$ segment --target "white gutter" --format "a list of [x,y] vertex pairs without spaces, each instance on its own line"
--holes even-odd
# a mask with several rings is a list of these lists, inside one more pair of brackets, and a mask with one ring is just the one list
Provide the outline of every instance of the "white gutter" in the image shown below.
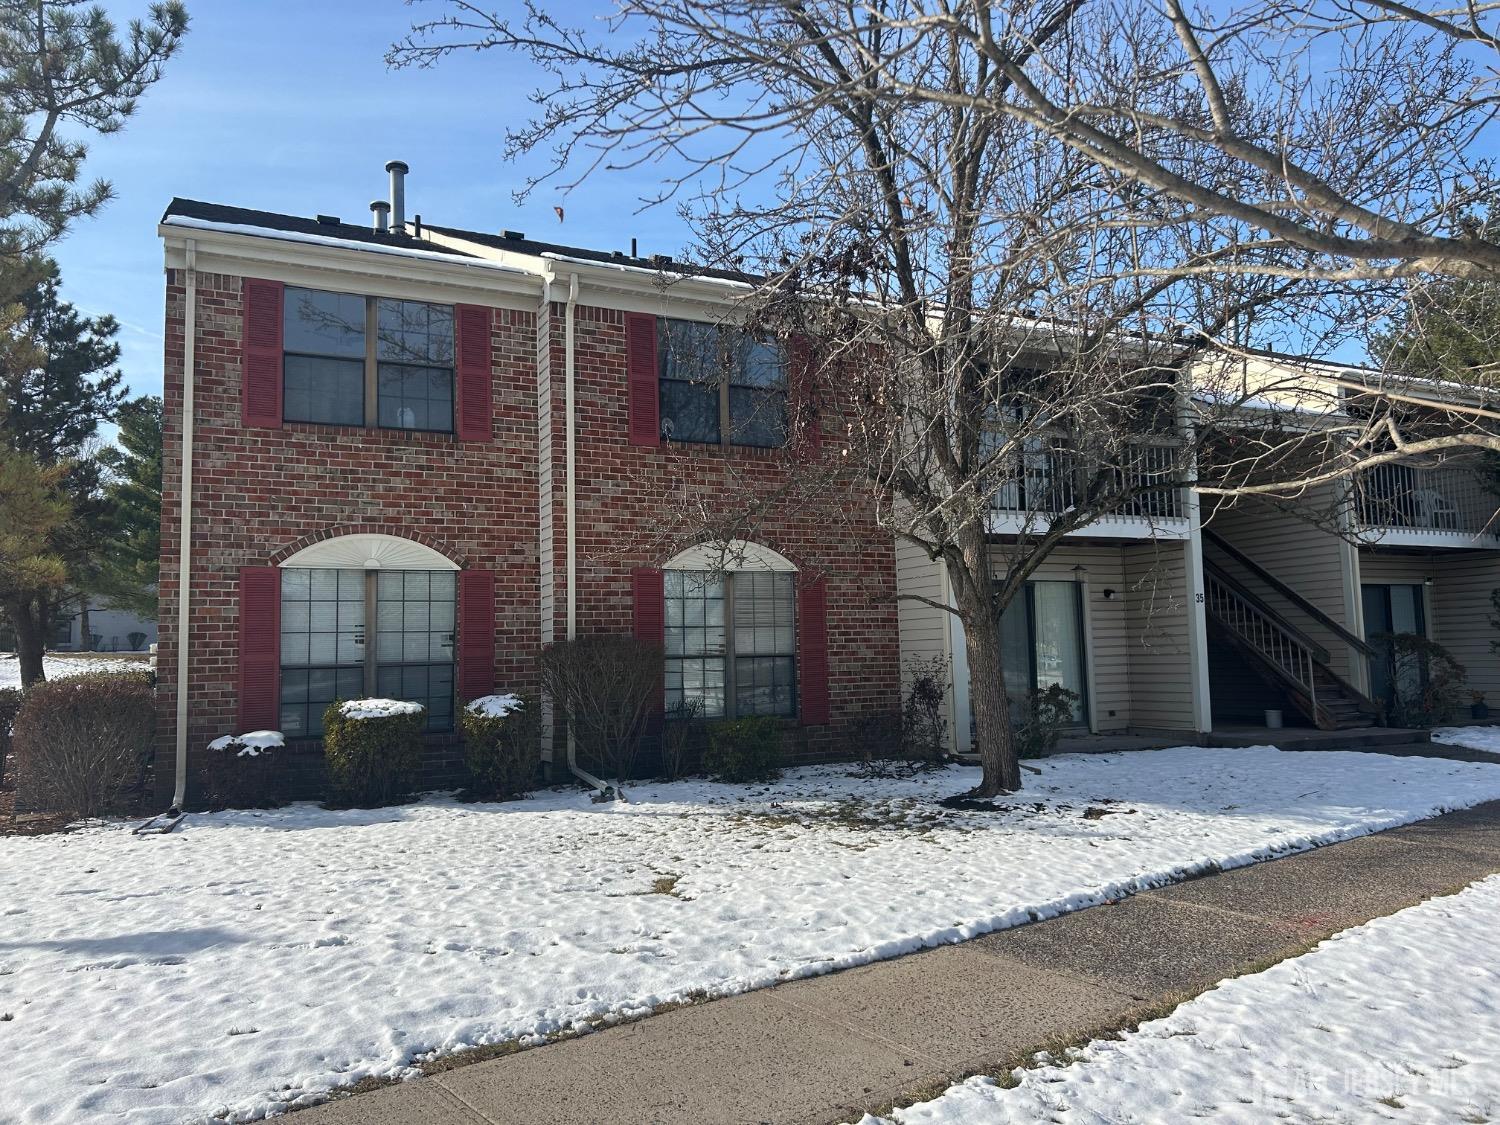
[[189,630],[194,421],[194,390],[196,311],[196,239],[185,240],[185,299],[183,371],[183,422],[181,455],[177,622],[176,627],[176,730],[175,783],[172,811],[179,814],[185,802],[188,749],[188,636]]
[[[574,640],[577,635],[576,504],[575,315],[579,291],[578,274],[574,272],[569,274],[569,285],[564,324],[565,496],[565,602],[566,640]],[[580,767],[577,762],[575,733],[570,722],[567,734],[567,765],[571,773],[603,795],[619,795],[610,785]]]

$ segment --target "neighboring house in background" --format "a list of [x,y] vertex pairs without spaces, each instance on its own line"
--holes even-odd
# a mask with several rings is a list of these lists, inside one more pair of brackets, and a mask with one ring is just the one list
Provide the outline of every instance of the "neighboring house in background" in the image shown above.
[[[323,708],[335,697],[387,694],[428,705],[428,783],[456,778],[456,703],[497,689],[535,690],[537,654],[554,639],[596,632],[631,633],[666,650],[661,704],[695,703],[707,717],[766,714],[784,718],[802,760],[837,754],[859,716],[898,707],[903,661],[937,657],[954,669],[948,716],[956,750],[968,747],[969,696],[962,630],[954,616],[896,593],[946,600],[944,568],[879,530],[862,496],[842,497],[843,518],[768,505],[749,542],[674,543],[673,524],[686,509],[723,513],[747,492],[773,494],[833,452],[838,422],[807,401],[796,342],[755,341],[724,325],[745,282],[718,272],[686,273],[671,263],[421,223],[363,226],[176,199],[162,218],[167,274],[158,782],[170,797],[176,752],[192,758],[217,735],[260,728],[283,729],[311,791]],[[1331,728],[1374,722],[1381,673],[1367,635],[1412,624],[1457,650],[1480,688],[1498,679],[1487,645],[1488,589],[1500,585],[1500,547],[1482,511],[1494,498],[1399,466],[1344,502],[1368,529],[1362,547],[1268,508],[1206,504],[1173,475],[1171,452],[1142,447],[1132,468],[1143,488],[1128,510],[1065,538],[1005,615],[1004,632],[1013,695],[1056,683],[1076,692],[1079,730],[1168,732],[1184,741],[1282,708],[1290,721]],[[1059,448],[995,502],[991,528],[997,553],[1023,529],[1022,513],[1068,506],[1076,468]],[[191,444],[190,503],[182,498],[184,444]],[[190,582],[178,573],[185,532]],[[179,657],[188,674],[179,700]]]
[[89,637],[83,637],[83,613],[76,610],[69,616],[59,617],[54,641],[50,647],[58,651],[90,651],[113,652],[146,651],[157,641],[157,623],[129,611],[112,608],[107,603],[91,601],[87,613]]
[[[1266,710],[1281,710],[1287,725],[1336,730],[1374,725],[1391,702],[1397,676],[1381,634],[1416,633],[1445,647],[1466,668],[1469,688],[1500,698],[1500,668],[1489,594],[1500,585],[1500,493],[1479,471],[1480,458],[1455,456],[1440,465],[1392,463],[1309,493],[1298,511],[1255,499],[1201,500],[1172,480],[1143,492],[1131,511],[1099,521],[1066,538],[1047,559],[1002,622],[1012,698],[1056,683],[1078,694],[1078,731],[1181,734],[1185,739],[1263,725]],[[1292,410],[1354,409],[1361,384],[1377,383],[1378,372],[1284,357],[1220,359],[1195,372],[1195,387],[1224,387],[1227,364],[1245,428]],[[955,674],[949,714],[955,749],[964,747],[970,722],[962,629],[953,616],[920,601],[900,603],[902,654],[951,662]],[[1066,508],[1075,473],[1063,449],[1027,469],[1025,484],[1044,498],[1001,491],[992,520],[997,555],[1036,512]],[[912,548],[897,548],[899,590],[941,602],[950,600],[942,567]],[[1431,386],[1433,404],[1466,401],[1463,387]],[[1156,481],[1149,448],[1137,460],[1144,485]]]

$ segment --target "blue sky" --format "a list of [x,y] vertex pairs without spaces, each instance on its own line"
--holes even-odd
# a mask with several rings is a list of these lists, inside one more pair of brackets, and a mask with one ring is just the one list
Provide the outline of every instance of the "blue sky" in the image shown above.
[[[163,298],[162,253],[155,226],[173,195],[304,215],[328,212],[351,222],[368,222],[370,200],[386,197],[385,161],[395,157],[409,162],[408,211],[433,222],[481,230],[508,228],[577,245],[624,249],[637,236],[643,253],[681,251],[688,235],[669,206],[636,215],[637,176],[652,181],[651,172],[602,176],[564,199],[552,188],[542,188],[521,208],[510,197],[527,169],[504,163],[502,154],[505,125],[527,116],[535,74],[501,52],[455,57],[432,71],[388,71],[382,60],[385,49],[408,28],[413,16],[440,10],[437,2],[409,6],[397,0],[187,0],[193,26],[183,48],[122,133],[93,140],[85,175],[110,179],[118,195],[97,218],[81,222],[56,250],[66,297],[88,313],[113,313],[121,322],[122,368],[135,393],[157,393],[161,386]],[[121,25],[146,8],[146,0],[112,0],[105,6]],[[559,223],[553,205],[563,204],[567,221]]]

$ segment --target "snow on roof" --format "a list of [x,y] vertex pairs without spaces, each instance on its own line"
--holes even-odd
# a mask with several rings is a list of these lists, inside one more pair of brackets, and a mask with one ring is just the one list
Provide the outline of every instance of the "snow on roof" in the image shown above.
[[445,263],[519,276],[531,276],[527,271],[481,258],[450,251],[423,249],[407,246],[388,245],[332,235],[321,235],[266,226],[201,219],[188,216],[169,214],[161,221],[166,226],[266,237],[278,240],[348,249]]

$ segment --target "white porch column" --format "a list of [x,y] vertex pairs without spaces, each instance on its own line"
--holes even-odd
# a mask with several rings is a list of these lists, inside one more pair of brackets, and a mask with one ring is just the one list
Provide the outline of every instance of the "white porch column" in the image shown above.
[[[965,632],[962,622],[955,613],[946,613],[944,617],[952,676],[952,744],[955,752],[965,753],[971,750],[971,681],[967,656]],[[945,561],[939,564],[945,601],[951,606],[956,604]]]

